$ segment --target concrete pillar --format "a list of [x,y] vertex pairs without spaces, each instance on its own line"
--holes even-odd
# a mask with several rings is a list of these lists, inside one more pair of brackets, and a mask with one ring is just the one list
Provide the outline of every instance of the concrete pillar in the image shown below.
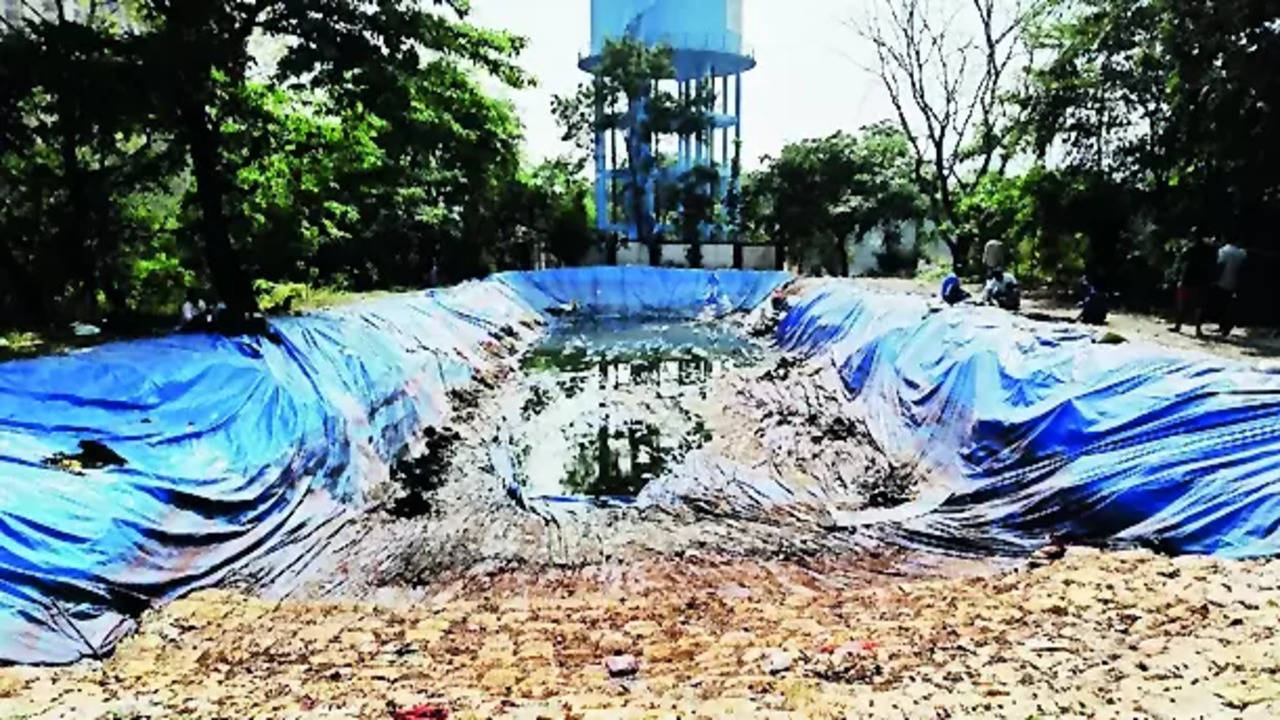
[[[722,130],[722,161],[726,168],[731,167],[732,160],[729,149],[729,129],[726,125]],[[729,113],[729,78],[727,74],[722,79],[721,106],[721,114],[727,117]]]
[[611,202],[609,210],[609,217],[611,223],[619,221],[618,212],[618,204],[619,198],[615,173],[618,168],[618,151],[619,130],[616,128],[609,129],[611,163],[609,169],[609,180],[610,198]]
[[596,194],[595,192],[597,224],[598,229],[604,229],[607,225],[609,217],[608,202],[608,187],[609,179],[606,170],[606,138],[605,131],[599,128],[599,123],[604,114],[603,97],[597,92],[595,114],[597,125],[595,149],[596,183]]
[[740,140],[742,136],[742,77],[740,72],[735,75],[736,80],[735,85],[735,117],[736,139]]

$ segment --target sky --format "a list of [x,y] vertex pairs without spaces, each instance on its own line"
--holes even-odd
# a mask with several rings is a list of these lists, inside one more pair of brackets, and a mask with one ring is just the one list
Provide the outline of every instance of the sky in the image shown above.
[[[744,0],[744,33],[759,65],[744,76],[743,101],[744,167],[755,168],[761,155],[776,153],[788,142],[851,129],[892,117],[892,108],[878,81],[858,65],[870,63],[867,47],[843,21],[859,14],[865,4],[854,0]],[[551,96],[570,92],[587,76],[576,68],[578,55],[588,50],[590,39],[590,0],[472,0],[472,21],[483,26],[507,29],[530,39],[521,64],[539,80],[538,88],[502,93],[515,103],[525,126],[530,159],[539,160],[569,150],[561,141],[550,108]]]

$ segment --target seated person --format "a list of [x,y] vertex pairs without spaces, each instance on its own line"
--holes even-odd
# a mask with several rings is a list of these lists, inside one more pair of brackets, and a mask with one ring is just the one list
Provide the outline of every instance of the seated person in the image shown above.
[[1016,277],[1011,273],[1005,272],[998,277],[991,278],[984,289],[983,301],[1010,311],[1017,311],[1020,306],[1020,293]]
[[1106,325],[1109,310],[1107,296],[1086,280],[1083,284],[1083,297],[1080,305],[1081,311],[1078,321],[1094,325]]
[[967,299],[969,295],[963,288],[958,277],[954,273],[949,275],[943,280],[941,293],[942,300],[949,305],[955,305]]

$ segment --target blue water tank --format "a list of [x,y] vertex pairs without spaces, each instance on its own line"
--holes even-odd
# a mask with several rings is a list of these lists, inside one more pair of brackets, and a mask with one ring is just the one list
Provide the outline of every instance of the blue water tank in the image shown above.
[[733,75],[753,68],[756,62],[745,49],[743,39],[743,0],[592,0],[592,32],[591,55],[580,62],[581,69],[589,71],[596,65],[607,41],[628,38],[652,46],[664,44],[674,48],[677,79],[688,79],[696,77]]

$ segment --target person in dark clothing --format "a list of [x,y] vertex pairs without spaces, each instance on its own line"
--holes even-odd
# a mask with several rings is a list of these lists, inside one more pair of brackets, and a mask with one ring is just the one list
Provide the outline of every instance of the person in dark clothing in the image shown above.
[[1107,321],[1108,309],[1108,298],[1106,294],[1100,291],[1090,282],[1086,279],[1082,284],[1081,292],[1082,292],[1081,310],[1079,321],[1087,324],[1098,325],[1105,325]]
[[1172,329],[1178,333],[1190,314],[1194,322],[1197,337],[1203,336],[1201,328],[1210,287],[1214,281],[1217,267],[1217,255],[1212,238],[1207,237],[1195,241],[1185,250],[1180,258],[1180,273],[1176,299],[1177,305],[1175,324]]

